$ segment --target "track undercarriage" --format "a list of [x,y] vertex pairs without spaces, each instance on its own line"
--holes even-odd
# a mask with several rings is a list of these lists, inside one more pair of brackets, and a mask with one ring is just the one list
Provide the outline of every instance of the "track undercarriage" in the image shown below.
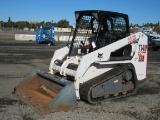
[[102,100],[107,98],[114,99],[124,97],[135,94],[138,88],[137,84],[137,80],[134,68],[131,64],[124,64],[126,65],[121,65],[114,68],[108,72],[107,72],[88,81],[80,86],[80,93],[81,99],[89,103],[94,104],[95,104]]

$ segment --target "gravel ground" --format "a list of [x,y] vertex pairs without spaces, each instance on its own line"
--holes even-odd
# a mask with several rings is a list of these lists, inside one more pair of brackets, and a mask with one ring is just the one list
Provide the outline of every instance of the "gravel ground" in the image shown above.
[[58,112],[50,114],[51,115],[41,116],[36,113],[29,107],[23,103],[18,101],[12,94],[14,87],[21,81],[34,69],[40,69],[44,71],[47,71],[52,57],[55,50],[64,46],[64,43],[58,43],[54,46],[49,46],[46,44],[37,44],[34,42],[29,42],[9,40],[9,41],[5,40],[1,40],[0,43],[0,120],[160,120],[160,60],[160,51],[155,51],[149,50],[149,55],[148,70],[147,79],[143,81],[139,82],[139,88],[138,92],[134,95],[129,97],[113,100],[103,100],[100,104],[92,106],[82,101],[78,101],[78,108],[67,112]]

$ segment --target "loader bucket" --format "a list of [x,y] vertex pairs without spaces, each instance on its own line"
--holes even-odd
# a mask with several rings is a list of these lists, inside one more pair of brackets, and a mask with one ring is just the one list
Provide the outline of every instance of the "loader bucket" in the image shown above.
[[78,107],[75,93],[74,86],[72,82],[67,80],[62,80],[55,76],[47,74],[42,71],[39,70],[37,71],[32,72],[32,74],[17,85],[14,89],[13,95],[15,96],[21,101],[27,104],[37,112],[42,115],[49,114],[52,112],[54,112],[65,111],[70,110]]

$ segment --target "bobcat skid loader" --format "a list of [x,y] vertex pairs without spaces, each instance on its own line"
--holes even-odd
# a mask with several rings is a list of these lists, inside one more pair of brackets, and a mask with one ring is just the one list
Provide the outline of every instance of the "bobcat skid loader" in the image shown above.
[[91,104],[95,104],[101,100],[107,98],[117,98],[124,97],[135,94],[137,90],[137,82],[146,78],[147,62],[148,44],[147,46],[148,41],[147,36],[140,32],[130,35],[129,30],[129,24],[128,15],[120,13],[115,12],[92,10],[85,11],[75,11],[76,23],[76,27],[73,34],[72,40],[68,42],[66,47],[56,50],[51,60],[49,68],[49,72],[45,72],[38,70],[31,75],[16,86],[13,93],[18,99],[26,103],[39,113],[42,114],[48,114],[52,112],[61,111],[65,111],[77,108],[77,100],[82,100],[87,102]]

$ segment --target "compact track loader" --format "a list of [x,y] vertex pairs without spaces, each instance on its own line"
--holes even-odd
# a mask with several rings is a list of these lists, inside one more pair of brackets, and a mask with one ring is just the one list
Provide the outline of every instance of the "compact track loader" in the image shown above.
[[87,102],[91,104],[95,104],[102,100],[106,98],[110,98],[112,99],[124,97],[135,94],[138,87],[137,82],[146,78],[147,62],[148,44],[147,46],[148,41],[147,36],[140,32],[130,35],[129,30],[129,24],[128,15],[120,13],[115,12],[92,10],[86,11],[75,11],[76,23],[76,27],[73,34],[72,40],[68,42],[66,47],[56,50],[50,64],[49,68],[49,72],[44,72],[40,70],[35,71],[31,75],[16,86],[14,90],[13,94],[22,101],[30,105],[34,109],[41,114],[48,114],[52,112],[69,110],[77,107],[77,100],[82,100]]

